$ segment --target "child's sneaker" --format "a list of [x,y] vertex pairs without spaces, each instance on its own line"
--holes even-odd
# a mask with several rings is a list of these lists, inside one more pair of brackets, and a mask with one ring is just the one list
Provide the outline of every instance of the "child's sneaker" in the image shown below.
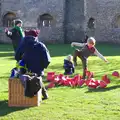
[[42,100],[48,99],[49,97],[46,89],[45,88],[44,86],[42,89],[42,96],[43,96]]
[[49,98],[48,93],[46,92],[43,97],[42,100],[45,100]]

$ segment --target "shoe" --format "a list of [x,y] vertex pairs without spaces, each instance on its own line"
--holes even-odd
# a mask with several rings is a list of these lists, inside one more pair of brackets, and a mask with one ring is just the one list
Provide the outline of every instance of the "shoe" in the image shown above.
[[74,73],[72,72],[65,72],[64,75],[72,75]]
[[45,100],[49,98],[48,94],[46,93],[45,93],[42,99],[43,100]]
[[41,99],[44,100],[49,99],[44,97]]
[[42,96],[43,96],[42,100],[48,99],[49,97],[47,91],[46,92],[43,88],[42,92]]

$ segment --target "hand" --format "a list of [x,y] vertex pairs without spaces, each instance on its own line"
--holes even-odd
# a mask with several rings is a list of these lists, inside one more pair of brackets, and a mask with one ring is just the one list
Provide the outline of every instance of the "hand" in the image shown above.
[[74,47],[74,43],[71,43],[71,47]]
[[5,28],[5,32],[8,32],[9,31],[8,28]]
[[108,60],[105,60],[106,63],[109,63]]

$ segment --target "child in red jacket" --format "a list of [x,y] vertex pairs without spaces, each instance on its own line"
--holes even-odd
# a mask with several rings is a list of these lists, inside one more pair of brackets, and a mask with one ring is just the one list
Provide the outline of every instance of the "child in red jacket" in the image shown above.
[[73,55],[73,59],[75,67],[77,64],[77,57],[79,57],[81,59],[83,67],[83,78],[84,80],[86,76],[87,66],[87,61],[88,57],[94,54],[98,56],[100,58],[106,62],[107,62],[107,60],[103,55],[99,53],[97,49],[95,47],[96,40],[92,37],[89,37],[87,41],[87,43],[82,43],[72,42],[71,44],[72,48],[74,46],[83,47],[79,50],[80,49],[76,49]]

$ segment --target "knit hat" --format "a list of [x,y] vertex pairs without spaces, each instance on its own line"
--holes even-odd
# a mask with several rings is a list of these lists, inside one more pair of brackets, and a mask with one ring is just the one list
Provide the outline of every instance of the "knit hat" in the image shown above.
[[32,36],[37,37],[40,32],[40,30],[26,30],[25,32],[25,36]]
[[23,20],[17,19],[15,21],[15,26],[20,23],[24,23],[21,21]]

